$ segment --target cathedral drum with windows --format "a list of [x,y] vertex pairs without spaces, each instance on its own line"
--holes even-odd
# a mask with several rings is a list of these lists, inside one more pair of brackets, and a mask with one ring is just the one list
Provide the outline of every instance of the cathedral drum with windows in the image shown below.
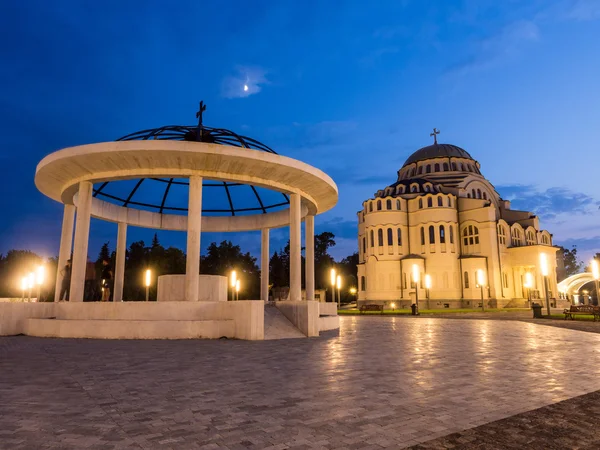
[[[526,307],[533,301],[545,303],[545,281],[552,306],[564,306],[558,295],[556,280],[556,248],[548,231],[541,230],[538,217],[531,212],[511,210],[509,201],[501,199],[490,182],[480,174],[480,165],[468,152],[457,146],[437,143],[437,138],[435,144],[420,149],[410,156],[399,171],[397,181],[376,193],[374,197],[364,202],[362,210],[358,212],[359,263],[358,268],[358,304],[382,304],[387,308],[409,308],[416,300],[417,288],[420,308],[466,308],[481,307],[482,299],[486,308]],[[543,276],[542,259],[547,262],[547,278]]]

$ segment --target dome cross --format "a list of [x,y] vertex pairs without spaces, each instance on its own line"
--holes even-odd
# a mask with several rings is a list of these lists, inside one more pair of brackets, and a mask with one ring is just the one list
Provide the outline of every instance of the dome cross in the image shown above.
[[434,128],[432,133],[429,134],[434,137],[434,144],[437,144],[437,135],[440,134],[440,131],[435,128]]

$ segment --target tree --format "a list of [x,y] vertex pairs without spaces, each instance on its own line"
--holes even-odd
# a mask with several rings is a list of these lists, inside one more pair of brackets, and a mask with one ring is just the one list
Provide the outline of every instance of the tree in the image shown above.
[[[577,259],[577,250],[576,246],[572,246],[571,250],[564,247],[559,247],[562,254],[562,258],[564,267],[564,272],[565,278],[579,273],[583,270],[584,264]],[[561,279],[557,281],[562,281]]]
[[285,262],[279,255],[278,252],[274,252],[270,259],[269,268],[269,279],[271,284],[276,287],[282,287],[289,286],[289,260],[287,266]]
[[209,245],[206,255],[201,258],[201,273],[215,275],[229,276],[232,270],[236,270],[236,274],[240,281],[241,287],[239,298],[244,299],[260,298],[260,271],[256,263],[256,259],[249,252],[243,253],[239,245],[233,245],[231,241],[223,241],[217,246],[215,242]]
[[315,284],[317,289],[325,289],[330,287],[330,270],[334,264],[334,258],[328,253],[328,249],[336,245],[334,233],[328,232],[323,232],[315,236]]

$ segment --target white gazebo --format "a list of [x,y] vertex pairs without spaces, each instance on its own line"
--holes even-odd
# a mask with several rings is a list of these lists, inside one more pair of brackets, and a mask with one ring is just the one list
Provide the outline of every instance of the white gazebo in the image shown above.
[[[105,142],[66,148],[46,156],[37,166],[35,184],[43,194],[64,204],[64,209],[55,298],[58,298],[61,282],[60,270],[72,255],[72,269],[70,290],[70,304],[83,301],[86,264],[91,216],[118,224],[114,292],[114,302],[122,302],[126,247],[126,235],[128,226],[187,232],[187,253],[185,283],[185,302],[198,302],[201,232],[232,232],[262,230],[261,268],[261,300],[268,300],[269,229],[290,226],[290,302],[301,302],[301,222],[305,222],[306,280],[306,301],[314,301],[314,216],[330,209],[338,202],[337,186],[330,177],[320,170],[300,161],[277,154],[265,145],[227,130],[207,127],[202,124],[202,112],[205,108],[201,102],[198,126],[169,126],[135,133],[113,142]],[[229,207],[220,210],[223,214],[203,214],[202,200],[208,183],[223,185],[229,199]],[[240,211],[234,207],[228,190],[233,186],[247,185],[256,195],[260,206]],[[161,182],[165,190],[160,202],[149,204],[135,201],[133,195],[142,182]],[[169,189],[176,183],[189,185],[187,208],[170,208],[166,202]],[[131,179],[138,180],[132,192],[125,198],[106,194],[106,185]],[[281,193],[283,200],[275,205],[265,205],[256,191],[264,188]]]

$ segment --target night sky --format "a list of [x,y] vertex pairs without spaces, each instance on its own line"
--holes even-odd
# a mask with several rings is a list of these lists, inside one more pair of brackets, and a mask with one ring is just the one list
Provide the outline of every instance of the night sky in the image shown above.
[[[600,200],[598,174],[600,163],[600,50],[600,0],[516,1],[469,0],[352,2],[306,1],[155,2],[151,1],[4,1],[0,4],[0,81],[1,172],[0,221],[0,254],[12,248],[33,250],[44,256],[57,255],[63,206],[39,194],[33,183],[36,164],[47,154],[65,147],[114,139],[138,130],[172,124],[194,125],[199,100],[206,101],[205,125],[226,128],[262,141],[282,155],[298,158],[327,172],[339,185],[339,206],[316,219],[317,232],[332,230],[339,243],[332,252],[338,259],[356,251],[356,212],[375,191],[395,181],[397,171],[412,152],[433,142],[429,135],[434,126],[441,130],[439,141],[461,146],[482,164],[481,170],[504,198],[513,200],[513,208],[536,211],[558,245],[577,245],[585,258],[600,248]],[[102,242],[116,243],[116,225],[92,220],[89,256],[95,259]],[[227,237],[257,255],[261,244],[258,232],[229,235],[202,234],[202,247]],[[185,248],[184,233],[158,232],[161,243]],[[142,239],[148,243],[155,231],[130,228],[127,242]],[[272,251],[287,242],[287,229],[272,232]],[[164,186],[155,191],[159,199]]]

